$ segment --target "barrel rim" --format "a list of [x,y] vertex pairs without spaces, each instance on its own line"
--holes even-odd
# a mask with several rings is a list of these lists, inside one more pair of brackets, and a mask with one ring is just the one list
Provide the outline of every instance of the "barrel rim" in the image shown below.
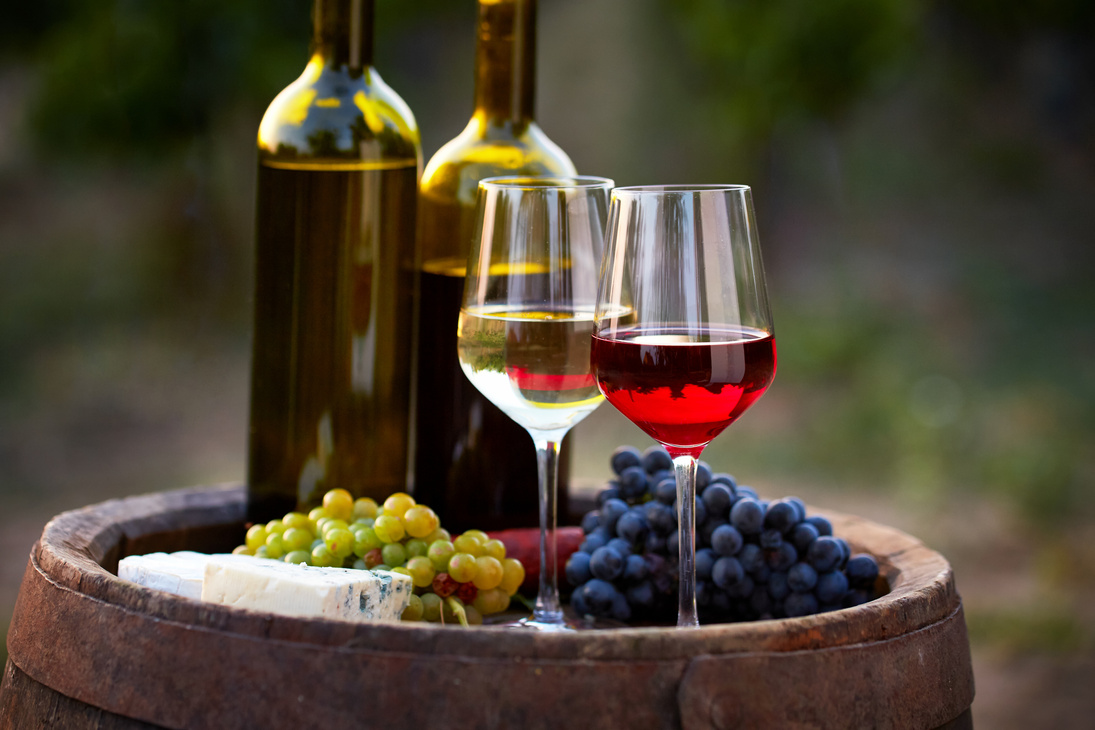
[[578,657],[603,660],[687,658],[699,654],[762,651],[793,651],[882,640],[935,623],[952,613],[960,602],[948,561],[916,539],[899,530],[835,511],[810,509],[832,520],[835,533],[847,538],[855,550],[874,553],[891,592],[863,605],[807,617],[711,625],[685,631],[667,627],[634,627],[595,632],[565,633],[518,632],[483,626],[470,630],[424,623],[360,624],[280,615],[203,603],[124,582],[101,565],[121,556],[126,543],[182,523],[182,529],[220,522],[243,523],[246,495],[243,484],[232,483],[116,499],[60,514],[48,523],[32,552],[32,562],[54,584],[154,618],[240,634],[346,648],[366,646],[374,650],[415,651],[477,656]]

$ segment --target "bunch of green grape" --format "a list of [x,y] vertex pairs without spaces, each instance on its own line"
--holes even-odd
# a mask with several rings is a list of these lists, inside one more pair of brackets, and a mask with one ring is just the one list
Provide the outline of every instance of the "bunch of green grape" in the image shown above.
[[290,512],[282,518],[249,527],[244,544],[237,547],[233,553],[322,567],[339,567],[398,572],[410,577],[416,589],[402,615],[403,620],[459,623],[464,626],[481,624],[484,616],[505,611],[524,580],[526,571],[519,560],[506,557],[505,545],[481,531],[470,530],[454,538],[441,525],[436,512],[402,492],[392,494],[380,506],[371,498],[354,499],[345,489],[332,489],[325,494],[321,505],[308,513]]

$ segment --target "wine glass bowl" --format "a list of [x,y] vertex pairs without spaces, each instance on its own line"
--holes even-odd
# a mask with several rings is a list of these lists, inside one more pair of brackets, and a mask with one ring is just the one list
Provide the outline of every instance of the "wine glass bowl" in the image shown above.
[[669,451],[676,469],[680,563],[679,626],[696,626],[694,558],[695,461],[708,443],[745,412],[771,384],[776,368],[776,349],[750,189],[746,186],[646,186],[613,190],[591,350],[592,368],[600,390],[611,404]]
[[521,625],[538,629],[566,628],[558,598],[555,544],[557,459],[558,445],[569,429],[604,401],[590,371],[592,331],[611,179],[576,176],[572,177],[491,177],[480,182],[477,229],[468,263],[463,302],[458,325],[458,355],[461,367],[472,384],[505,414],[528,431],[536,445],[540,493],[541,551],[540,589],[532,618]]

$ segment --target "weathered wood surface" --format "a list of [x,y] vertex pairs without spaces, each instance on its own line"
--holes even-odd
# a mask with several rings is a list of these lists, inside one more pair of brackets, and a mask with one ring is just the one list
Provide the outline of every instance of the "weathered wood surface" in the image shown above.
[[157,550],[226,550],[241,539],[245,492],[237,485],[116,500],[61,515],[48,524],[31,554],[7,640],[13,669],[0,694],[1,728],[34,727],[6,719],[30,712],[20,704],[34,693],[12,689],[29,681],[90,707],[166,728],[314,727],[337,722],[356,727],[444,726],[448,728],[632,727],[651,728],[968,728],[973,682],[965,623],[950,567],[942,557],[904,533],[851,516],[828,513],[836,531],[858,550],[876,555],[890,593],[859,607],[805,618],[710,626],[691,631],[643,627],[581,634],[538,634],[486,628],[471,630],[420,624],[374,625],[300,619],[203,604],[121,581],[113,573],[120,556]]

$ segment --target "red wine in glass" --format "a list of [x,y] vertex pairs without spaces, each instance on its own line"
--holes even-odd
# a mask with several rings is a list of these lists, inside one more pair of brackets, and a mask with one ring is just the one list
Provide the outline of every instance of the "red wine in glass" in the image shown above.
[[751,328],[706,326],[702,328],[664,327],[639,327],[618,332],[614,340],[593,336],[591,359],[594,375],[603,394],[612,405],[654,439],[665,445],[699,454],[705,446],[750,407],[764,392],[773,379],[776,367],[775,339],[768,333]]
[[591,368],[604,397],[631,421],[666,447],[673,460],[677,486],[679,581],[678,627],[698,628],[695,588],[695,480],[697,460],[706,445],[746,411],[771,384],[776,368],[776,351],[750,188],[739,185],[617,187],[613,192],[607,226],[591,348]]

